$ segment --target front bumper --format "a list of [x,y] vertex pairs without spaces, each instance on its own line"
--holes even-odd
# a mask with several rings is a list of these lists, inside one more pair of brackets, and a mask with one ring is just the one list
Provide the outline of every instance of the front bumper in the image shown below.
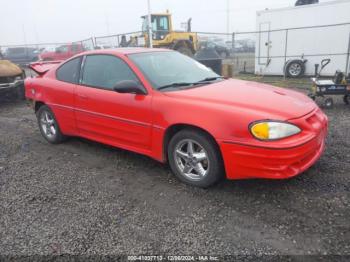
[[[283,179],[293,177],[303,172],[315,163],[320,157],[324,149],[328,126],[327,116],[321,116],[320,124],[316,130],[315,128],[315,135],[308,141],[296,146],[285,148],[278,148],[260,147],[228,142],[222,142],[220,145],[224,161],[226,172],[227,179],[243,179],[256,178]],[[307,122],[316,117],[314,116],[308,116],[301,120],[298,118],[298,122],[303,121]],[[324,114],[319,111],[318,110],[317,115]]]
[[5,93],[7,92],[16,91],[18,87],[23,86],[24,84],[24,80],[20,79],[22,80],[15,80],[14,82],[8,83],[1,83],[0,86],[0,93]]

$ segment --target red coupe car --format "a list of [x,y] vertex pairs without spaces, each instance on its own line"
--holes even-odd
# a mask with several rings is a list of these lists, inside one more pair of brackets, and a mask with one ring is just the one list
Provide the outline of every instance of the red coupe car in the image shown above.
[[229,179],[261,178],[280,179],[292,177],[304,171],[317,161],[324,149],[328,122],[327,117],[311,99],[301,93],[264,84],[233,79],[224,79],[205,66],[192,59],[177,52],[163,49],[129,48],[101,50],[82,53],[62,63],[35,63],[30,66],[39,74],[34,78],[27,78],[25,82],[26,96],[32,103],[36,113],[40,130],[45,139],[51,143],[60,143],[68,136],[78,136],[121,148],[144,154],[162,162],[168,162],[175,175],[184,182],[198,187],[208,187],[225,176]]

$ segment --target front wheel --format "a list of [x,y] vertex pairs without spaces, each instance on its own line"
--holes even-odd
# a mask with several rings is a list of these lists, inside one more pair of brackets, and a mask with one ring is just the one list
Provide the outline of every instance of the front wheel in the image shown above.
[[213,139],[208,135],[200,131],[188,129],[184,129],[173,136],[169,143],[168,150],[168,157],[170,166],[175,175],[183,182],[190,185],[199,187],[206,188],[218,182],[223,177],[224,173],[223,164],[219,148]]
[[61,132],[57,121],[53,113],[49,107],[45,105],[44,105],[39,108],[39,109],[36,114],[40,131],[43,137],[49,142],[53,144],[57,144],[63,142],[66,138]]
[[329,108],[329,109],[333,108],[334,104],[334,103],[333,99],[329,97],[330,98],[327,98],[324,100],[324,104],[325,108]]
[[186,55],[187,56],[192,57],[195,55],[192,52],[192,51],[189,47],[185,46],[179,46],[181,47],[176,47],[178,48],[174,49],[182,54]]

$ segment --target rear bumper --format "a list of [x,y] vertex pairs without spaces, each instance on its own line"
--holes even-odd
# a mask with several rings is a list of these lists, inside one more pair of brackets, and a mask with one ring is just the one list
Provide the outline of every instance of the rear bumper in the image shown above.
[[223,157],[227,179],[242,179],[257,178],[280,179],[286,179],[300,174],[314,164],[320,157],[324,151],[327,132],[328,127],[326,117],[321,127],[312,139],[299,145],[287,148],[276,148],[262,147],[226,142],[219,143]]

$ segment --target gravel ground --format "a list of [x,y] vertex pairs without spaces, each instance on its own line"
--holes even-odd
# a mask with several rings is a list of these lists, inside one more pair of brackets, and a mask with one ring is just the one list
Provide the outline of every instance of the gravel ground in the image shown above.
[[337,101],[334,110],[325,110],[330,120],[330,130],[325,154],[311,169],[296,178],[282,181],[259,180],[235,181],[224,181],[215,187],[205,190],[184,185],[175,179],[167,166],[143,156],[74,137],[61,145],[50,145],[40,135],[34,114],[23,102],[1,101],[0,106],[0,255],[67,254],[210,254],[217,255],[234,254],[238,255],[281,254],[350,254],[350,117],[350,108]]

